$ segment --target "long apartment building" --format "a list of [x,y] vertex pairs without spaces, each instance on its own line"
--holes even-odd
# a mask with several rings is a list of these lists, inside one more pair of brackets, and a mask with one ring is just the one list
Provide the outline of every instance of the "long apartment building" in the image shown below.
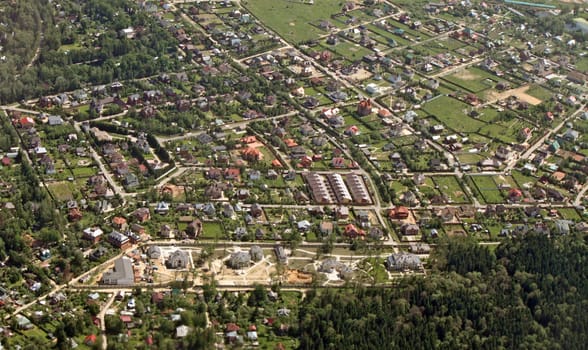
[[369,192],[362,176],[354,174],[348,174],[344,176],[337,173],[331,173],[324,175],[314,172],[308,172],[303,175],[307,182],[313,199],[318,204],[351,204],[364,205],[371,204],[372,202]]
[[341,204],[347,204],[352,203],[353,199],[344,181],[342,176],[336,173],[334,174],[327,174],[327,178],[337,199],[337,202]]
[[316,203],[321,204],[330,204],[335,203],[335,199],[333,195],[332,191],[329,185],[324,177],[317,173],[311,172],[305,174],[306,180],[310,188],[311,195]]
[[350,173],[346,175],[346,179],[347,185],[351,193],[354,202],[358,204],[371,204],[372,200],[364,180],[363,177],[357,174]]

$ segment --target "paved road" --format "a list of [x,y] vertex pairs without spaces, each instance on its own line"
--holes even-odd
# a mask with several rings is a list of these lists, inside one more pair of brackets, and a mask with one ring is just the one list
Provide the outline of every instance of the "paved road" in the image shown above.
[[518,159],[514,159],[510,161],[505,170],[506,171],[513,169],[517,162],[521,159],[527,159],[540,147],[545,144],[545,141],[553,135],[557,134],[558,131],[568,122],[573,119],[585,110],[586,104],[582,104],[578,110],[562,120],[562,122],[555,127],[551,129],[541,138],[525,151]]

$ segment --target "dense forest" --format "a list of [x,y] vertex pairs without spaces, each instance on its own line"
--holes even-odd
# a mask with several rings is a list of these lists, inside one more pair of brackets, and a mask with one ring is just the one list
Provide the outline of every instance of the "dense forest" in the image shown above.
[[[63,1],[58,6],[47,0],[18,0],[15,6],[0,7],[0,44],[3,48],[0,81],[6,82],[0,88],[0,103],[12,102],[52,93],[74,90],[87,85],[106,84],[113,81],[139,78],[178,68],[178,61],[170,58],[176,49],[177,42],[167,30],[128,0],[98,0],[86,2]],[[141,28],[134,39],[121,37],[120,30],[128,27]]]
[[301,308],[299,330],[301,338],[301,349],[543,349],[585,349],[588,342],[588,264],[588,249],[585,239],[577,237],[548,237],[544,235],[533,234],[501,244],[494,252],[473,242],[455,241],[438,250],[434,258],[434,272],[425,278],[413,277],[400,280],[397,286],[387,289],[382,288],[346,290],[330,290],[318,293],[309,293]]

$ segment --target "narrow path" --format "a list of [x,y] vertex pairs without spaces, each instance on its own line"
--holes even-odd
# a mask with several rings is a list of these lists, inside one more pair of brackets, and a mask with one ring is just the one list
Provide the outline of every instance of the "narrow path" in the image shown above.
[[98,318],[100,322],[100,326],[102,341],[102,349],[105,350],[107,349],[107,339],[106,335],[105,322],[104,318],[107,311],[108,310],[115,299],[115,293],[112,293],[109,299],[103,307],[97,317]]

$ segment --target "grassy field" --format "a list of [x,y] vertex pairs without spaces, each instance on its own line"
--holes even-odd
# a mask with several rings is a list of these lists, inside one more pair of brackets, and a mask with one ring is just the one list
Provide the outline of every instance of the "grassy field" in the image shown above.
[[326,45],[328,44],[321,45],[326,49],[332,51],[335,55],[343,57],[349,61],[355,61],[360,60],[364,56],[372,53],[372,51],[361,46],[348,41],[341,40],[340,42],[335,45]]
[[588,72],[588,57],[585,56],[585,57],[580,58],[576,63],[576,69],[580,71],[585,73]]
[[301,2],[279,0],[275,1],[269,0],[249,0],[244,6],[256,17],[263,20],[264,23],[283,37],[288,41],[297,43],[303,41],[314,39],[318,36],[327,33],[311,24],[322,20],[329,19],[331,14],[339,13],[342,6],[342,2],[335,0],[326,0],[316,1],[313,5],[305,4]]
[[458,100],[446,96],[442,96],[424,104],[423,108],[426,112],[436,117],[439,121],[455,131],[468,133],[475,132],[486,124],[467,116],[466,114],[469,108],[468,105]]
[[570,220],[577,221],[581,220],[582,218],[577,211],[573,208],[559,208],[558,211],[561,217],[564,219]]
[[517,143],[517,136],[519,132],[523,127],[523,123],[518,119],[514,119],[506,125],[501,123],[488,124],[482,127],[479,131],[480,134],[487,136],[490,138],[495,138],[505,143]]
[[223,234],[223,231],[221,223],[215,222],[203,222],[203,226],[202,233],[201,237],[204,238],[212,239],[221,238]]
[[489,88],[492,88],[497,81],[499,81],[497,77],[485,71],[475,67],[472,67],[465,70],[441,78],[461,87],[471,92],[476,93],[480,92]]
[[[370,31],[378,35],[379,37],[375,36],[371,36],[374,40],[385,43],[385,44],[389,44],[389,39],[393,40],[400,46],[408,45],[409,41],[405,39],[400,36],[393,34],[372,24],[370,24],[366,26]],[[380,37],[384,39],[382,39],[378,38]]]
[[544,88],[538,85],[532,85],[525,93],[529,95],[544,101],[549,99],[554,95],[551,91]]
[[55,182],[47,184],[48,189],[49,189],[54,196],[56,200],[61,201],[65,201],[73,199],[73,194],[71,186],[69,182]]
[[486,107],[488,108],[484,108],[479,111],[480,115],[479,115],[478,119],[483,121],[487,123],[492,123],[497,117],[499,113],[496,109]]
[[533,184],[535,183],[537,179],[533,177],[525,175],[520,172],[516,170],[515,170],[513,171],[512,172],[512,176],[516,182],[517,183],[517,187],[521,188],[525,184]]
[[91,167],[76,167],[72,169],[74,176],[79,177],[88,177],[92,176],[96,174],[96,169]]
[[484,159],[485,157],[482,155],[475,153],[463,153],[458,155],[458,160],[459,158],[460,163],[467,164],[475,164]]
[[483,198],[486,203],[502,203],[503,199],[501,192],[498,188],[492,177],[493,176],[472,176],[471,178],[476,188],[472,190],[477,190]]
[[452,176],[437,176],[432,178],[441,193],[445,195],[449,198],[451,202],[460,204],[461,203],[469,203],[469,199],[463,190],[456,177]]

